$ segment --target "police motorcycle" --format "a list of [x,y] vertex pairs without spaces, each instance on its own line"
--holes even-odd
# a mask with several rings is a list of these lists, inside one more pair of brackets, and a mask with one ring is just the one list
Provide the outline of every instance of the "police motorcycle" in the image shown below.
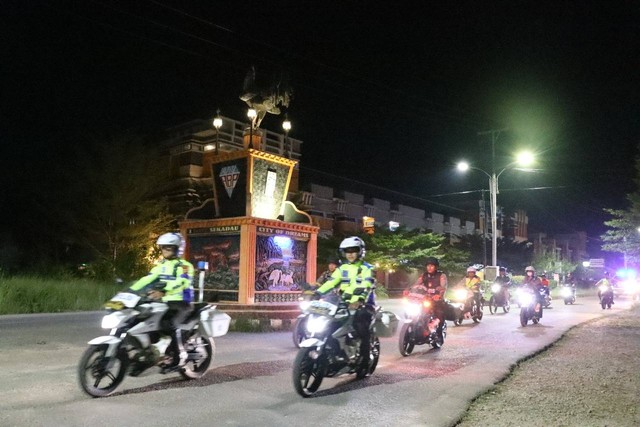
[[460,314],[457,319],[454,320],[454,324],[457,326],[461,325],[464,319],[472,319],[474,323],[479,323],[483,317],[483,298],[480,294],[480,298],[476,298],[475,292],[480,292],[479,287],[475,291],[463,286],[459,286],[453,291],[454,306],[458,308]]
[[508,313],[510,310],[510,306],[509,295],[508,290],[505,285],[498,283],[493,283],[491,287],[491,292],[492,294],[489,300],[489,309],[491,314],[497,314],[498,308],[502,308],[504,313]]
[[574,304],[576,300],[576,289],[574,284],[568,283],[566,283],[562,286],[561,291],[561,295],[564,301],[565,306],[566,305],[570,304]]
[[[346,374],[356,374],[356,379],[361,379],[373,373],[377,366],[380,353],[380,342],[375,330],[373,318],[370,327],[370,355],[368,363],[362,363],[360,352],[361,339],[357,335],[353,326],[354,316],[363,303],[351,304],[344,302],[338,294],[330,293],[321,300],[312,300],[304,312],[308,314],[306,327],[309,338],[300,343],[300,348],[294,361],[292,376],[293,384],[296,391],[301,397],[309,397],[316,393],[325,377],[331,378]],[[362,288],[357,288],[353,295],[360,295],[368,291]]]
[[[108,312],[102,319],[102,328],[109,330],[109,334],[97,337],[88,342],[89,346],[81,357],[78,367],[79,382],[82,390],[92,397],[102,397],[113,393],[122,382],[127,374],[137,376],[151,367],[158,366],[164,361],[164,353],[172,339],[161,332],[161,320],[168,308],[167,304],[131,292],[123,291],[115,295],[104,305]],[[181,323],[183,346],[188,355],[187,363],[177,370],[184,379],[197,379],[205,375],[215,356],[215,344],[213,338],[225,335],[229,329],[230,318],[227,314],[217,310],[215,306],[204,303],[195,303],[191,311]]]
[[446,321],[442,326],[442,333],[440,337],[437,331],[440,320],[433,315],[433,305],[432,296],[436,293],[435,289],[428,289],[423,286],[413,286],[404,292],[403,303],[405,312],[404,323],[400,331],[398,344],[400,353],[404,356],[410,355],[416,345],[421,345],[425,344],[429,345],[435,349],[441,348],[444,343],[446,336]]
[[600,300],[600,304],[603,310],[606,309],[611,309],[613,302],[614,293],[612,285],[603,285],[605,284],[599,286]]
[[537,302],[537,297],[533,291],[525,287],[520,287],[518,294],[518,304],[521,308],[520,315],[520,320],[521,326],[526,327],[530,320],[533,324],[538,324],[540,320],[542,311],[542,307],[539,308],[539,312],[535,310]]

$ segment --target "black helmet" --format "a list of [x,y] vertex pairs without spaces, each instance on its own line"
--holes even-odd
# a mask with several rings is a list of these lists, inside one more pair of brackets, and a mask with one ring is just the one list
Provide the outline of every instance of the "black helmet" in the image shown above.
[[338,266],[340,265],[340,259],[331,257],[327,259],[327,264],[334,264]]
[[437,258],[433,257],[428,257],[425,261],[425,265],[427,265],[432,264],[436,266],[436,268],[439,267],[439,261]]

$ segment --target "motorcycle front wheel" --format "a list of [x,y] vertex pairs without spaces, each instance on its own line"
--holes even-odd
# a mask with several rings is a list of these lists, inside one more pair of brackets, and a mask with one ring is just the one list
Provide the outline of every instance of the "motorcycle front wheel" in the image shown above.
[[414,340],[414,329],[413,324],[409,323],[405,323],[402,327],[399,336],[399,350],[401,355],[406,356],[410,355],[413,350],[415,345]]
[[438,349],[442,347],[446,338],[446,333],[447,327],[446,322],[445,322],[442,328],[442,334],[440,337],[436,332],[436,337],[432,342],[431,344],[433,349]]
[[498,303],[497,305],[495,296],[491,296],[490,300],[489,301],[489,306],[490,314],[494,314],[497,313],[498,307]]
[[296,319],[295,325],[293,331],[293,342],[295,346],[299,348],[301,342],[307,338],[306,330],[306,322],[307,318],[305,317]]
[[380,343],[379,339],[376,335],[372,340],[370,350],[370,359],[369,363],[368,368],[359,368],[356,373],[356,379],[362,379],[374,372],[377,366],[379,360],[380,350]]
[[306,398],[312,396],[317,391],[321,384],[324,377],[322,365],[320,360],[321,356],[316,359],[312,359],[309,353],[316,348],[301,348],[296,356],[294,361],[292,377],[294,388],[299,395]]
[[84,353],[79,363],[78,374],[80,385],[84,392],[93,397],[104,397],[114,392],[124,379],[129,363],[127,353],[122,349],[115,355],[111,357],[105,357],[108,345],[95,345],[89,347]]
[[180,372],[181,376],[186,379],[198,379],[205,375],[215,356],[215,343],[212,337],[205,337],[196,332],[195,334],[190,337],[186,345],[189,353],[196,353],[198,357],[198,360],[189,360],[185,366]]
[[527,308],[522,307],[520,314],[520,322],[522,327],[526,327],[528,322],[528,317]]
[[481,320],[483,316],[483,314],[482,307],[476,304],[475,306],[474,304],[474,310],[472,315],[472,319],[475,323],[479,323]]

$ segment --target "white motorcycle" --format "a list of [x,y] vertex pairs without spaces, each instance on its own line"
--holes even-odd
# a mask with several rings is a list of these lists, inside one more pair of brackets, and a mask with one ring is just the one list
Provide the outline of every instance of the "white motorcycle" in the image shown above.
[[[163,361],[166,349],[172,339],[162,333],[161,320],[168,308],[167,304],[128,292],[120,292],[104,305],[110,312],[102,318],[102,328],[110,330],[109,335],[100,336],[88,342],[89,346],[81,358],[78,368],[79,381],[83,391],[93,397],[102,397],[113,393],[123,380],[127,373],[131,376],[137,376],[150,367],[157,366]],[[215,306],[197,302],[181,324],[184,350],[188,353],[187,363],[177,371],[186,379],[196,379],[202,377],[207,371],[215,356],[215,344],[213,338],[225,335],[229,329],[230,318],[227,314],[216,310]]]

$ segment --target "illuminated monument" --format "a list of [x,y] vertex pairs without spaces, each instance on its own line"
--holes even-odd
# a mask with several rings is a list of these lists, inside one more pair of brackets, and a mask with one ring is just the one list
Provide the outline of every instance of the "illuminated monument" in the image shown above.
[[297,160],[261,150],[264,145],[262,133],[257,127],[256,114],[252,114],[250,126],[244,132],[243,149],[232,151],[208,151],[203,154],[203,170],[212,175],[214,197],[188,212],[180,225],[181,232],[186,238],[185,256],[190,262],[204,264],[205,300],[232,304],[253,306],[254,312],[258,305],[273,306],[277,304],[297,302],[298,295],[304,284],[315,282],[318,227],[311,225],[311,217],[297,209],[286,197]]

